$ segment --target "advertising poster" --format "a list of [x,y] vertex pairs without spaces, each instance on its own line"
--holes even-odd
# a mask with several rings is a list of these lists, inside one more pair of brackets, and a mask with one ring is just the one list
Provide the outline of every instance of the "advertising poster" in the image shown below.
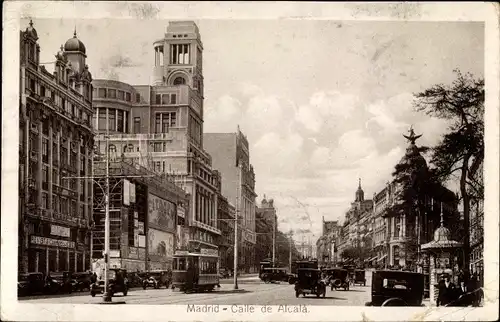
[[173,256],[174,246],[174,234],[165,232],[154,229],[148,229],[148,250],[149,254],[164,257],[169,257]]
[[177,210],[175,204],[166,200],[151,194],[149,194],[148,199],[149,207],[148,211],[148,215],[149,220],[148,222],[150,227],[160,230],[166,230],[175,231],[176,220]]
[[136,196],[135,192],[136,192],[135,188],[136,188],[135,184],[131,183],[130,182],[129,188],[130,186],[130,203],[136,203]]
[[144,235],[138,235],[138,247],[143,248],[147,247],[146,246],[146,236]]
[[130,206],[130,183],[128,180],[124,179],[123,184],[123,204],[128,206],[129,204]]
[[140,234],[144,234],[144,224],[143,222],[139,222],[138,220],[138,233]]

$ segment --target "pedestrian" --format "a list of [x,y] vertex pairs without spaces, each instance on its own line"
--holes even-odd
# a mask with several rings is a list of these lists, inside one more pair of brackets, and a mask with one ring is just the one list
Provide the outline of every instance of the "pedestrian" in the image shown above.
[[450,275],[448,273],[444,273],[443,275],[442,273],[442,278],[438,285],[438,288],[439,292],[437,302],[437,306],[445,306],[451,304],[455,299],[455,287],[451,281],[450,279]]
[[474,307],[478,307],[481,300],[482,289],[481,288],[478,279],[477,273],[474,273],[469,280],[467,287],[469,291],[471,294],[470,299],[471,303]]
[[468,306],[472,304],[471,301],[470,291],[466,285],[464,280],[463,278],[459,280],[459,285],[456,290],[456,301],[455,305],[458,306]]

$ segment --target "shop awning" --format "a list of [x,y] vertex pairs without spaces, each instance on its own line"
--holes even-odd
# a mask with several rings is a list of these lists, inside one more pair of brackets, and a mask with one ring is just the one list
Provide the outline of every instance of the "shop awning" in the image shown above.
[[371,258],[365,261],[370,262],[378,258],[376,257],[378,256],[375,256]]
[[386,258],[387,256],[387,254],[384,255],[377,260],[378,261],[380,261]]

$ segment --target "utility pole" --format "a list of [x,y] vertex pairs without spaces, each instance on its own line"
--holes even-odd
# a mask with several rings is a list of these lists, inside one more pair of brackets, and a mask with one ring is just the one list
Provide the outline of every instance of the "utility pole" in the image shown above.
[[238,288],[237,274],[238,268],[238,223],[240,211],[240,201],[241,183],[242,179],[241,178],[241,172],[242,168],[240,163],[238,166],[238,182],[236,194],[236,206],[235,223],[234,232],[235,230],[234,243],[234,267],[233,271],[234,285],[234,289],[237,290]]
[[292,245],[293,239],[292,234],[292,230],[290,230],[289,235],[289,268],[290,274],[292,271]]
[[109,206],[109,156],[109,125],[108,123],[105,140],[106,144],[105,146],[106,152],[106,164],[105,184],[106,188],[105,199],[105,245],[104,256],[105,262],[104,279],[103,302],[111,302],[111,297],[108,290],[109,284],[109,263],[110,241],[110,229]]
[[273,216],[273,241],[272,258],[272,264],[274,268],[275,264],[275,254],[276,240],[275,242],[276,236],[276,215],[274,211]]

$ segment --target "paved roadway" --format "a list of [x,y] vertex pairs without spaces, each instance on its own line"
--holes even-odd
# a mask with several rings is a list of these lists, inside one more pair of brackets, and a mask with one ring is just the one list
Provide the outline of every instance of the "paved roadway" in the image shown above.
[[[212,292],[185,294],[181,292],[164,288],[160,289],[134,289],[129,291],[128,295],[124,297],[119,293],[112,299],[116,301],[124,301],[128,304],[150,304],[154,305],[169,304],[211,304],[230,305],[235,304],[246,305],[279,305],[283,304],[294,305],[304,304],[311,305],[364,306],[370,299],[370,292],[369,279],[366,286],[351,286],[349,291],[332,291],[328,288],[325,298],[318,298],[314,295],[296,298],[293,285],[287,283],[271,284],[266,284],[260,281],[255,275],[251,277],[243,277],[239,279],[239,290],[234,290],[230,280],[225,280],[221,283],[221,287]],[[99,295],[93,298],[86,292],[63,296],[39,296],[20,299],[22,302],[33,303],[76,304],[96,304],[103,300]]]

